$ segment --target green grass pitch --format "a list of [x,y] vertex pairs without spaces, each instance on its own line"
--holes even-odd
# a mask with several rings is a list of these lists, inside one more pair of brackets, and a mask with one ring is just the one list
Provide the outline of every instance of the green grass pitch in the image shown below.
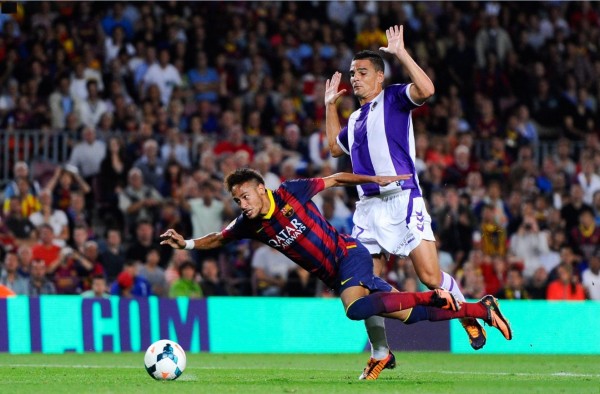
[[384,370],[377,381],[360,381],[356,380],[369,354],[319,355],[261,355],[188,354],[187,369],[177,381],[161,382],[152,380],[143,368],[143,354],[136,353],[114,354],[98,354],[32,355],[3,355],[0,359],[0,393],[171,393],[175,394],[194,393],[448,393],[600,393],[600,356],[506,355],[454,355],[442,353],[396,353],[398,365],[395,370]]

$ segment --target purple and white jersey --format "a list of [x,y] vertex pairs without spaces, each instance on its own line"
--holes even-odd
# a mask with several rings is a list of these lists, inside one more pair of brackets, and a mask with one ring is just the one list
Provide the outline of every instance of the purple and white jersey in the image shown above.
[[418,189],[420,194],[420,189],[415,167],[415,142],[411,114],[411,110],[419,106],[411,100],[409,93],[409,84],[395,84],[387,87],[373,100],[351,114],[347,126],[342,129],[337,139],[338,144],[351,158],[354,173],[364,175],[374,175],[391,176],[405,174],[412,174],[412,178],[382,187],[374,183],[365,184],[357,186],[359,196],[373,196],[401,189]]

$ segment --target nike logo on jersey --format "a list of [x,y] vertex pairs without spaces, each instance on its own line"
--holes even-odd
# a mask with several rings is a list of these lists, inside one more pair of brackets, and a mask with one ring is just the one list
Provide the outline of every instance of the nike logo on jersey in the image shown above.
[[345,280],[341,281],[341,285],[343,286],[354,277],[351,277]]

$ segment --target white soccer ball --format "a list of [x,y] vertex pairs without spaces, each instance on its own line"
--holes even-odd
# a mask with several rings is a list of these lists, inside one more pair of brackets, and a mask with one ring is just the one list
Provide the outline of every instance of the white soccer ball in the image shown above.
[[157,380],[175,380],[182,374],[186,367],[186,356],[184,351],[178,343],[170,340],[163,339],[157,341],[150,345],[145,354],[144,358],[144,362],[146,370],[150,376]]

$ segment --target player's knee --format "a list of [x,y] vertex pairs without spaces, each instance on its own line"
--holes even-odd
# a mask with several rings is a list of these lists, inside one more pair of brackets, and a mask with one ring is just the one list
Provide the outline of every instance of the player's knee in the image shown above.
[[347,308],[346,313],[347,317],[352,320],[363,320],[373,315],[372,308],[369,308],[369,301],[364,297],[356,300]]

